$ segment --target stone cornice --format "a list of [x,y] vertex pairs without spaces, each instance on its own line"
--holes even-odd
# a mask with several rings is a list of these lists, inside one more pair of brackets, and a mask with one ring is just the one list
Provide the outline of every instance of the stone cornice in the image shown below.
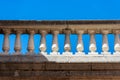
[[105,30],[109,30],[109,33],[113,33],[115,29],[116,30],[120,30],[120,20],[95,20],[97,21],[93,20],[89,20],[73,21],[27,21],[11,20],[0,20],[0,33],[3,33],[3,29],[10,29],[12,34],[13,33],[15,32],[14,29],[20,29],[22,30],[23,28],[23,33],[27,33],[28,30],[33,29],[35,30],[35,33],[39,33],[39,30],[45,30],[49,33],[51,33],[55,30],[57,30],[61,33],[64,33],[64,30],[69,30],[67,29],[71,30],[71,33],[75,33],[76,35],[76,31],[79,30],[84,30],[84,33],[88,33],[88,30],[95,30],[95,33],[103,33],[100,31]]
[[53,20],[55,21],[51,20],[47,21],[46,19],[46,21],[42,21],[41,19],[41,21],[37,20],[0,20],[0,26],[7,26],[20,25],[67,25],[65,24],[69,25],[73,25],[86,24],[120,24],[120,20]]

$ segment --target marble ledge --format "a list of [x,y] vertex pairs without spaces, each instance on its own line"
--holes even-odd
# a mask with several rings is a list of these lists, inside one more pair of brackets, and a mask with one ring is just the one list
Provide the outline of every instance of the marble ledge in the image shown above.
[[116,53],[112,55],[110,54],[103,54],[105,53],[101,54],[97,54],[93,53],[92,54],[90,53],[87,55],[83,54],[85,53],[79,53],[81,54],[77,53],[76,55],[72,55],[71,53],[67,52],[67,54],[63,53],[65,54],[61,55],[58,53],[56,53],[48,55],[45,53],[44,55],[44,53],[36,55],[35,54],[31,55],[6,55],[8,54],[4,55],[2,55],[4,54],[0,55],[0,62],[48,62],[63,63],[99,63],[97,62],[103,63],[116,62],[114,63],[119,62],[120,62],[120,53]]

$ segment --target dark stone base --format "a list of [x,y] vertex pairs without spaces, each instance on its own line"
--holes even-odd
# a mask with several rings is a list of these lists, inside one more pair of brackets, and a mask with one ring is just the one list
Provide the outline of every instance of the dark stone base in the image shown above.
[[79,76],[81,77],[77,76],[65,77],[47,77],[39,76],[36,76],[32,77],[0,77],[0,80],[120,80],[120,76],[99,76],[101,77],[97,76],[98,77],[94,76],[89,76],[83,77]]
[[[0,80],[101,80],[105,79],[110,80],[120,80],[120,64],[119,62],[113,63],[99,63],[101,62],[95,63],[91,62],[93,63],[88,62],[84,63],[65,63],[47,62],[38,62],[34,61],[33,62],[34,58],[30,56],[28,56],[26,60],[25,57],[21,57],[20,61],[17,57],[8,57],[8,59],[6,55],[4,59],[4,57],[0,57],[1,61],[0,59]],[[39,59],[39,57],[38,57],[34,59]],[[28,60],[32,59],[31,60],[31,61]]]

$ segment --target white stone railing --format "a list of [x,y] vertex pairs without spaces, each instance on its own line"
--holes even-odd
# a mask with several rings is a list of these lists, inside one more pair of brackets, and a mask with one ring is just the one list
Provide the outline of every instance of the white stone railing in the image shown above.
[[[65,42],[64,47],[65,53],[64,51],[62,55],[72,55],[71,51],[70,53],[71,48],[70,41],[70,34],[76,34],[78,35],[78,39],[76,49],[77,51],[75,55],[85,55],[84,51],[83,53],[84,47],[84,45],[82,37],[85,34],[90,34],[90,40],[89,49],[90,51],[88,55],[111,55],[109,51],[108,53],[109,48],[108,44],[108,40],[107,35],[112,33],[113,34],[115,35],[115,42],[114,47],[115,53],[114,51],[113,55],[120,55],[120,42],[119,38],[120,28],[120,21],[0,21],[0,33],[3,34],[4,34],[3,51],[5,52],[1,53],[1,55],[9,55],[10,46],[9,39],[9,35],[13,33],[14,35],[15,33],[16,37],[14,48],[15,52],[13,55],[21,55],[21,45],[20,36],[25,33],[29,34],[29,38],[28,45],[27,50],[28,48],[28,53],[25,55],[30,55],[34,54],[34,37],[32,37],[36,34],[40,34],[41,36],[40,44],[39,47],[41,54],[47,55],[46,54],[46,48],[47,50],[46,41],[46,34],[52,34],[53,36],[53,40],[51,48],[52,48],[52,53],[51,51],[50,55],[60,55],[58,51],[59,51],[59,49],[58,44],[59,46],[58,39],[58,34],[65,34]],[[97,47],[96,46],[96,42],[94,36],[96,34],[101,34],[103,35],[102,50],[101,54],[98,54],[98,52],[96,52]]]

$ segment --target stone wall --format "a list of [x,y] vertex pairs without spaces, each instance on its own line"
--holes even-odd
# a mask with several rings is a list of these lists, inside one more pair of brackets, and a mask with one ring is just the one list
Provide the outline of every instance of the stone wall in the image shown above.
[[120,78],[120,66],[119,68],[120,64],[118,63],[46,63],[48,62],[41,63],[25,62],[17,62],[19,63],[13,62],[4,62],[0,63],[0,80],[76,80],[83,79],[88,80],[92,79],[90,80],[106,79],[119,80]]

